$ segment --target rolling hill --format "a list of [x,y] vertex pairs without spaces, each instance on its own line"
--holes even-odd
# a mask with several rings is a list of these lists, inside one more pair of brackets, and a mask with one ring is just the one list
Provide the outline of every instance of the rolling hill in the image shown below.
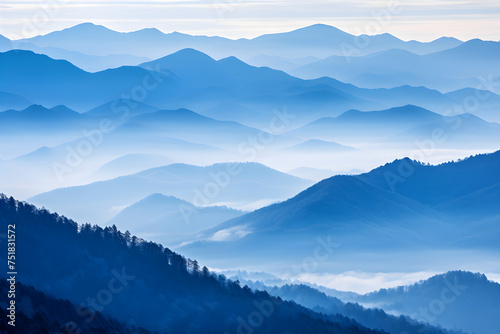
[[494,76],[498,74],[495,69],[499,68],[500,62],[500,43],[475,39],[468,41],[453,48],[425,55],[418,55],[403,49],[392,49],[358,57],[351,57],[348,62],[344,56],[333,56],[310,63],[290,71],[292,75],[307,79],[312,79],[327,76],[362,87],[371,88],[377,88],[384,87],[391,88],[404,85],[423,86],[446,92],[469,87],[476,87],[480,82],[477,77]]
[[325,117],[288,132],[287,135],[307,139],[316,139],[328,141],[335,140],[345,143],[371,142],[376,141],[397,144],[424,142],[436,137],[436,131],[440,132],[435,144],[441,147],[453,147],[459,145],[463,148],[463,144],[475,145],[479,143],[483,147],[500,137],[500,124],[490,123],[469,114],[462,114],[451,116],[443,116],[423,108],[411,105],[369,112],[356,110],[350,110],[336,117]]
[[[358,176],[338,175],[322,181],[284,202],[271,205],[223,223],[204,232],[204,241],[194,242],[181,248],[184,252],[201,255],[201,249],[206,256],[222,256],[231,260],[230,249],[253,249],[252,260],[265,256],[270,261],[278,258],[283,262],[305,257],[317,246],[317,241],[326,237],[337,245],[334,251],[342,253],[344,261],[350,261],[350,269],[353,263],[367,266],[367,252],[379,261],[384,257],[388,261],[405,263],[407,257],[415,259],[415,264],[426,258],[425,252],[431,250],[436,253],[446,250],[452,252],[434,260],[440,261],[452,255],[450,262],[455,261],[452,250],[462,247],[473,250],[483,250],[491,256],[499,248],[494,240],[500,236],[498,225],[499,209],[493,203],[498,189],[500,164],[500,152],[471,157],[461,161],[446,163],[434,166],[407,159],[397,160]],[[454,214],[451,203],[466,196],[482,196],[488,209],[484,215],[469,217]],[[215,242],[212,236],[223,233],[233,236],[229,242]],[[480,203],[477,197],[475,201],[463,202],[468,210],[474,212],[474,205]],[[335,267],[342,265],[331,259],[323,264]],[[297,246],[291,250],[287,245],[291,243]]]
[[[243,39],[233,40],[220,37],[194,36],[177,32],[165,33],[153,28],[144,29],[128,33],[121,33],[102,26],[89,23],[83,23],[60,31],[56,31],[45,35],[17,41],[34,44],[41,47],[54,47],[79,52],[85,54],[104,56],[114,54],[125,54],[139,57],[158,58],[165,54],[172,53],[187,48],[194,48],[219,59],[231,56],[247,59],[263,54],[289,58],[290,53],[297,57],[313,56],[323,58],[333,54],[342,55],[344,50],[350,46],[355,47],[356,36],[346,33],[335,27],[322,24],[317,24],[283,33],[267,34],[251,39]],[[389,49],[402,48],[420,54],[425,54],[451,48],[463,43],[455,38],[441,38],[429,43],[423,43],[415,41],[405,42],[389,34],[369,36],[371,43],[367,47],[358,49],[356,55],[362,55]],[[364,34],[362,38],[368,37]]]
[[122,230],[127,230],[132,233],[159,243],[175,247],[187,240],[192,240],[203,230],[213,227],[222,222],[242,215],[247,212],[232,209],[220,206],[212,206],[198,207],[188,202],[171,196],[167,196],[160,194],[153,194],[125,208],[105,224],[109,226],[115,225]]
[[[80,225],[66,218],[2,195],[0,199],[0,212],[2,227],[6,228],[7,222],[16,221],[16,237],[26,242],[25,247],[18,247],[16,255],[16,264],[23,269],[23,274],[18,277],[21,282],[20,290],[25,292],[24,285],[30,285],[40,290],[43,294],[28,290],[28,294],[22,297],[25,303],[16,304],[19,316],[34,314],[32,326],[44,331],[60,329],[61,324],[55,321],[63,320],[72,313],[75,304],[78,317],[72,320],[77,325],[82,322],[82,329],[89,328],[93,332],[99,329],[106,334],[110,324],[114,325],[114,331],[143,327],[152,331],[174,333],[198,333],[231,332],[257,329],[261,333],[302,333],[306,332],[376,334],[381,332],[368,329],[351,319],[338,315],[333,318],[317,313],[293,303],[287,302],[260,291],[255,292],[210,271],[205,267],[201,268],[197,261],[188,259],[162,246],[119,231],[115,227],[103,228],[91,224]],[[65,310],[51,321],[39,318],[62,306]],[[33,306],[42,306],[47,300],[50,304],[47,310],[34,310]],[[1,259],[6,260],[6,243],[2,243]],[[252,322],[251,314],[259,314],[259,323]],[[36,298],[30,304],[29,296]],[[56,298],[68,300],[61,302]]]
[[155,74],[138,67],[124,67],[93,73],[86,72],[64,60],[54,60],[47,56],[34,53],[30,51],[14,50],[0,54],[0,69],[4,78],[0,84],[0,90],[14,94],[19,94],[32,101],[49,107],[62,104],[78,111],[86,111],[97,106],[122,97],[123,94],[134,95],[140,93],[133,93],[133,89],[145,89],[143,85],[147,77],[149,86],[154,85],[155,89],[146,90],[147,98],[143,101],[152,103],[161,97],[163,101],[169,98],[174,98],[180,89],[178,80],[171,76]]
[[[150,169],[134,174],[120,177],[110,180],[79,186],[58,189],[35,196],[30,200],[53,210],[56,210],[69,217],[81,220],[102,223],[106,222],[124,208],[154,193],[160,193],[170,196],[174,196],[197,206],[216,205],[226,205],[234,208],[247,209],[258,207],[290,197],[312,184],[312,182],[282,173],[257,163],[220,163],[203,167],[184,164],[174,164]],[[86,210],[92,206],[92,211]]]
[[500,284],[491,281],[483,274],[460,271],[454,271],[434,276],[424,281],[410,285],[381,290],[359,296],[355,300],[360,303],[383,309],[391,313],[410,315],[415,319],[452,329],[459,328],[466,332],[482,334],[494,334],[499,323],[500,311],[498,307],[498,301],[500,297]]

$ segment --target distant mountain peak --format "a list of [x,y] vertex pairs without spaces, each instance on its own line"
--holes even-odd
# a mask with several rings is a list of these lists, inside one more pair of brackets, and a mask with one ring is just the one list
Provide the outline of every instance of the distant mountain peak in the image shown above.
[[85,23],[81,23],[71,27],[69,28],[91,28],[99,26],[91,22],[83,22]]
[[172,204],[178,204],[176,205],[183,204],[191,206],[192,206],[192,204],[188,202],[173,196],[163,195],[165,194],[159,193],[154,193],[137,202],[140,203],[156,203],[167,204],[165,203]]
[[202,52],[192,48],[185,48],[161,58],[153,61],[153,62],[162,61],[182,61],[186,63],[195,62],[215,62],[215,60],[206,54]]
[[53,107],[52,106],[51,110],[57,112],[75,113],[78,113],[64,105],[58,105]]
[[[84,22],[68,28],[61,30],[62,31],[67,31],[86,32],[116,32],[102,25],[97,25],[93,23],[89,22]],[[56,33],[59,31],[56,31],[52,33]]]
[[25,111],[30,112],[36,112],[40,110],[49,110],[43,106],[39,104],[33,104],[26,108]]
[[416,54],[410,51],[404,49],[398,48],[393,48],[395,49],[391,49],[373,53],[367,56],[376,56],[380,55],[389,56],[417,56]]
[[304,31],[323,32],[341,32],[347,34],[347,33],[340,29],[330,25],[318,23],[319,24],[315,24],[301,28],[294,30],[295,31]]
[[9,41],[11,40],[6,37],[0,34],[0,41],[7,42],[11,42]]
[[63,105],[59,105],[51,108],[50,109],[38,104],[33,104],[22,110],[9,110],[0,114],[4,116],[10,115],[12,116],[17,115],[21,116],[22,115],[26,116],[33,120],[37,119],[40,120],[57,119],[61,119],[69,117],[71,118],[78,117],[79,113]]
[[450,279],[451,278],[467,278],[471,279],[484,281],[488,281],[488,280],[485,274],[479,272],[475,273],[468,271],[459,270],[455,270],[453,271],[449,271],[443,274],[434,276],[435,277]]
[[243,65],[247,67],[251,67],[251,65],[249,65],[238,58],[234,56],[230,56],[219,60],[218,62],[221,63],[231,64],[235,65],[239,65],[239,66]]
[[428,110],[414,105],[408,104],[408,105],[390,108],[390,109],[371,111],[362,111],[354,109],[349,110],[343,113],[336,118],[340,120],[343,119],[351,119],[365,116],[368,117],[374,117],[377,115],[388,117],[393,117],[394,121],[398,117],[413,116],[417,117],[424,116],[435,116],[440,117],[439,115]]
[[134,33],[144,33],[151,34],[164,35],[164,33],[158,29],[156,28],[146,28],[131,32]]
[[[387,33],[376,34],[378,35],[373,35],[375,37],[382,38],[386,41],[392,40],[393,41],[401,41],[400,39],[391,34],[386,32]],[[372,35],[367,35],[367,36],[371,36]]]
[[174,31],[170,33],[170,35],[179,36],[187,36],[189,35],[181,32],[175,31]]
[[445,41],[455,41],[464,42],[454,37],[450,37],[444,36],[439,38],[438,38],[432,41],[432,42]]
[[304,150],[312,152],[319,149],[322,150],[333,150],[346,151],[357,150],[350,146],[343,145],[333,141],[327,141],[316,139],[311,139],[296,145],[287,149],[296,150]]
[[352,37],[352,35],[332,26],[324,24],[316,24],[296,29],[295,30],[281,33],[274,33],[262,35],[258,37],[254,38],[254,40],[267,40],[270,42],[274,42],[276,37],[297,38],[303,41],[318,40],[322,40],[325,38]]
[[396,107],[391,108],[388,110],[402,110],[407,112],[410,111],[428,111],[427,109],[411,104],[407,104],[407,105]]
[[138,116],[138,119],[143,119],[154,118],[160,115],[160,116],[176,118],[182,118],[182,119],[186,118],[195,119],[193,118],[200,119],[209,119],[209,118],[201,115],[193,111],[183,108],[179,108],[181,109],[167,110],[160,110]]

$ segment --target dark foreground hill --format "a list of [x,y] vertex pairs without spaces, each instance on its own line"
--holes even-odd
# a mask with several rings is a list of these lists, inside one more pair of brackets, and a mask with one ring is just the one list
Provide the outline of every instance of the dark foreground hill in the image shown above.
[[379,307],[393,314],[407,314],[416,319],[425,320],[433,324],[438,324],[447,328],[459,328],[469,333],[488,334],[497,334],[500,327],[500,284],[491,281],[483,274],[461,271],[451,271],[444,274],[436,275],[426,280],[407,286],[401,286],[393,288],[380,290],[353,298],[357,302],[374,307]]
[[[257,292],[209,271],[206,267],[200,268],[197,262],[185,258],[160,245],[142,240],[116,229],[87,225],[80,226],[64,217],[2,195],[0,199],[0,218],[2,230],[6,230],[8,224],[15,224],[17,245],[16,264],[22,283],[31,285],[49,295],[66,299],[78,306],[76,323],[94,324],[99,311],[129,325],[142,326],[150,330],[171,333],[346,333],[379,333],[362,326],[353,320],[339,315],[332,318],[271,296],[265,292]],[[1,259],[6,262],[6,243],[2,243]],[[52,328],[41,323],[39,332],[46,332]],[[29,313],[30,305],[22,305],[21,313]]]
[[[19,328],[25,333],[50,333],[65,334],[70,333],[89,334],[93,333],[108,334],[152,334],[152,332],[140,327],[126,324],[99,312],[95,312],[93,320],[89,322],[75,322],[80,317],[80,313],[85,312],[90,312],[90,309],[81,308],[67,300],[54,298],[32,287],[18,282],[16,285],[17,296],[16,301],[20,307],[16,314],[15,327],[9,327],[10,318],[6,318],[9,313],[6,304],[2,302],[2,306],[0,310],[0,329],[4,334],[3,330]],[[9,283],[5,280],[0,280],[0,287],[1,291],[8,291],[9,287]]]

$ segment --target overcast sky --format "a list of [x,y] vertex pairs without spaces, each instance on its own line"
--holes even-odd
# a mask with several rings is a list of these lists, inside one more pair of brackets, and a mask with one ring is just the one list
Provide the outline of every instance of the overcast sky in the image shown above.
[[149,27],[155,27],[165,32],[178,31],[191,34],[216,35],[232,38],[251,38],[265,33],[282,32],[317,23],[329,24],[353,34],[371,34],[388,32],[404,40],[412,40],[428,41],[443,36],[452,36],[464,40],[475,38],[490,40],[500,40],[500,0],[473,1],[457,0],[434,1],[424,0],[379,1],[321,0],[312,1],[284,0],[280,1],[262,0],[249,1],[239,0],[210,0],[206,1],[186,0],[152,0],[148,1],[120,0],[30,0],[3,0],[0,6],[0,34],[10,38],[29,37],[69,27],[84,22],[92,22],[119,31],[131,31]]

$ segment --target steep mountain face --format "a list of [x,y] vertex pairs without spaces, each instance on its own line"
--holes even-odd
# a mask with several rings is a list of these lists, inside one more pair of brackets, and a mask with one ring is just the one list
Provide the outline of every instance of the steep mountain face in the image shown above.
[[450,201],[441,204],[437,204],[436,208],[441,211],[445,211],[458,216],[465,217],[491,217],[493,218],[498,214],[497,205],[500,201],[500,182],[491,186],[488,186],[459,197]]
[[500,150],[490,154],[482,154],[459,161],[446,163],[435,166],[427,166],[408,159],[398,160],[375,169],[358,177],[380,188],[395,192],[426,205],[434,206],[448,202],[496,184],[500,182]]
[[[355,176],[340,175],[329,179],[322,181],[285,202],[271,206],[249,214],[241,219],[249,219],[253,221],[252,226],[258,231],[273,229],[277,230],[299,228],[307,221],[310,223],[322,221],[326,226],[334,222],[339,223],[343,221],[348,227],[350,222],[383,222],[394,216],[408,218],[429,214],[425,207],[416,202],[399,195],[381,189],[370,184]],[[270,213],[283,207],[283,214],[274,215],[273,225],[262,219],[264,213]],[[222,228],[231,226],[235,222],[227,222]]]
[[193,86],[198,87],[220,86],[232,88],[233,92],[240,94],[248,94],[248,90],[256,90],[257,87],[261,93],[272,94],[278,89],[283,91],[283,87],[276,87],[277,83],[287,88],[293,85],[299,85],[301,80],[293,77],[283,72],[267,68],[260,68],[251,66],[233,56],[216,61],[207,55],[199,51],[192,49],[184,49],[175,53],[153,61],[141,64],[140,66],[146,69],[154,69],[161,72],[170,71],[182,78],[189,81]]
[[[493,240],[500,234],[498,226],[499,206],[493,206],[477,216],[461,216],[450,210],[465,196],[476,197],[475,201],[464,203],[467,210],[478,212],[472,207],[480,202],[478,196],[484,195],[484,206],[496,199],[500,173],[500,151],[490,154],[478,155],[461,161],[432,166],[425,165],[409,159],[398,160],[358,176],[339,175],[322,181],[284,202],[269,206],[229,221],[205,232],[205,241],[185,246],[184,250],[196,255],[201,249],[208,254],[220,254],[233,248],[250,249],[259,245],[259,250],[253,251],[253,256],[267,254],[267,258],[283,256],[288,259],[307,255],[307,249],[314,249],[318,244],[312,241],[327,236],[341,245],[344,252],[348,249],[362,253],[367,250],[377,253],[389,251],[395,256],[397,248],[409,252],[413,249],[454,249],[459,245],[474,249],[499,249]],[[245,230],[245,235],[230,242],[214,242],[214,235]],[[291,242],[301,246],[287,252],[281,252]]]
[[175,53],[153,61],[141,64],[140,66],[146,69],[151,69],[162,72],[172,72],[191,83],[194,87],[201,88],[214,87],[222,87],[226,89],[226,93],[236,94],[237,96],[260,95],[273,95],[295,86],[301,85],[302,80],[293,77],[283,72],[264,67],[255,67],[247,64],[233,56],[216,61],[205,54],[199,51],[192,49],[185,49]]
[[[118,231],[115,227],[103,229],[97,226],[86,225],[78,226],[75,222],[2,195],[0,202],[1,223],[4,228],[9,224],[16,224],[16,237],[24,246],[17,248],[16,265],[23,274],[19,278],[22,284],[31,285],[45,293],[57,297],[63,297],[78,307],[75,323],[84,323],[105,329],[108,314],[120,321],[160,332],[177,333],[199,333],[257,331],[261,333],[381,333],[366,328],[351,319],[338,316],[332,321],[326,316],[271,296],[264,292],[253,292],[247,287],[241,288],[238,283],[212,273],[205,267],[201,269],[196,261],[188,260],[164,247]],[[31,306],[27,303],[20,306],[22,314],[30,314],[40,301],[34,301]],[[71,315],[72,305],[66,302],[66,313],[59,315],[57,320],[65,320],[65,314]],[[58,327],[56,321],[39,325],[44,329]],[[6,261],[6,243],[2,243],[1,258]],[[56,301],[51,308],[56,308],[60,303]],[[42,303],[45,297],[40,296]]]
[[459,328],[466,332],[482,334],[495,334],[500,323],[500,310],[497,303],[500,298],[500,284],[489,280],[482,274],[460,271],[455,271],[434,276],[424,281],[412,285],[380,290],[353,298],[358,302],[371,307],[379,307],[390,313],[405,314],[409,315],[416,319],[449,328]]

